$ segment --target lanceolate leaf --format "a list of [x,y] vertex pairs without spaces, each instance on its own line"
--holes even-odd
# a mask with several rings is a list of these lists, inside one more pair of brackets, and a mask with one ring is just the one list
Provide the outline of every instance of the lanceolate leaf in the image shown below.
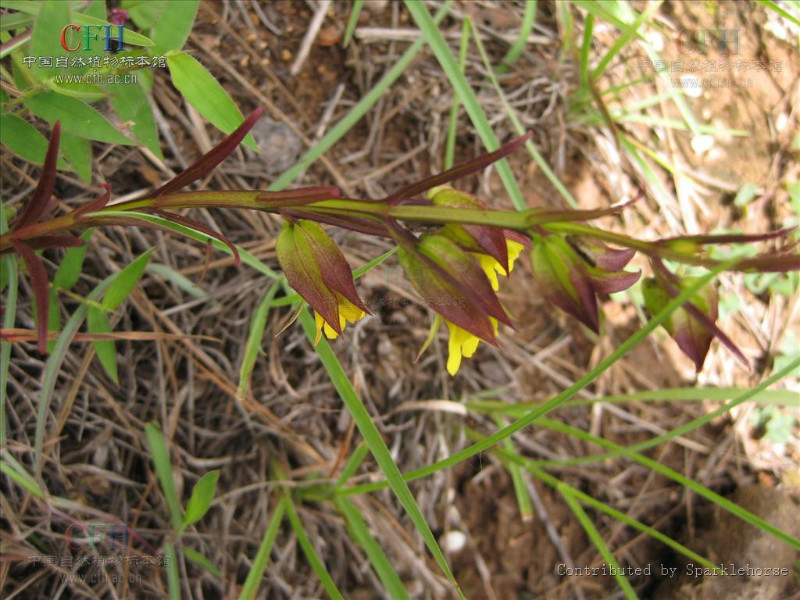
[[170,51],[179,50],[183,47],[191,31],[198,8],[198,0],[182,0],[178,2],[165,2],[156,17],[150,33],[155,46],[154,51],[159,54],[164,54]]
[[[0,140],[4,146],[27,161],[39,165],[43,164],[48,149],[48,141],[33,125],[14,114],[4,110],[0,110]],[[58,164],[59,168],[66,169],[68,165],[60,158]]]
[[240,256],[237,248],[227,237],[194,219],[171,212],[158,210],[152,210],[151,213],[155,214],[171,221],[198,231],[218,240],[227,246],[231,251],[234,258],[234,266],[238,266],[240,262]]
[[91,183],[92,163],[92,145],[90,140],[71,134],[64,131],[61,137],[61,152],[63,156],[72,166],[84,182]]
[[46,354],[49,307],[48,284],[46,272],[43,265],[32,249],[24,243],[18,242],[12,238],[11,243],[26,265],[34,292],[34,299],[37,311],[37,323],[38,349],[41,354]]
[[245,119],[243,123],[211,150],[202,156],[185,170],[153,193],[153,197],[161,196],[176,191],[205,176],[230,155],[236,148],[263,113],[263,107],[258,107]]
[[19,229],[37,222],[44,214],[48,206],[55,182],[56,168],[60,134],[60,123],[56,122],[53,128],[39,181],[24,211],[9,225],[13,229]]
[[437,186],[446,184],[455,180],[477,172],[509,155],[525,144],[532,136],[533,132],[529,132],[524,135],[512,141],[495,151],[464,162],[448,170],[441,173],[403,187],[389,195],[386,200],[395,202],[421,194]]
[[[116,355],[116,348],[113,340],[93,340],[92,344],[103,368],[114,383],[119,383]],[[95,335],[107,334],[112,331],[108,318],[104,312],[95,306],[90,306],[87,315],[87,328],[90,334]]]
[[[213,76],[207,71],[203,65],[190,55],[182,52],[175,52],[167,55],[167,63],[169,67],[173,83],[186,99],[202,115],[223,132],[228,133],[234,131],[243,119],[241,112],[225,90]],[[252,149],[258,151],[258,147],[251,136],[247,136],[244,143]]]
[[104,309],[109,310],[114,310],[124,301],[133,289],[141,277],[152,253],[152,248],[137,258],[118,273],[109,287],[104,297],[102,304]]
[[133,143],[121,133],[95,109],[79,100],[53,92],[42,92],[28,97],[23,101],[35,114],[49,122],[61,121],[64,131],[80,137],[116,144],[129,145]]
[[160,147],[157,128],[147,94],[141,86],[137,84],[131,85],[122,85],[108,86],[116,89],[111,101],[115,111],[123,121],[131,121],[135,124],[130,129],[142,143],[158,157],[163,161],[163,155]]

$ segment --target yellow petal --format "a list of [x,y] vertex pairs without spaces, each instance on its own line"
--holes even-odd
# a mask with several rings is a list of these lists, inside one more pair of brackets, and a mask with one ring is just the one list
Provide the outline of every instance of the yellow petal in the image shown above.
[[319,342],[321,338],[323,326],[326,324],[322,316],[318,312],[314,311],[316,328],[316,334],[314,342],[315,347]]
[[507,238],[506,242],[509,259],[509,271],[513,270],[514,263],[519,257],[521,253],[525,248],[523,244]]
[[445,320],[449,333],[447,371],[454,376],[460,367],[462,361],[462,357],[471,357],[475,352],[481,339],[451,322]]
[[505,275],[505,271],[500,263],[493,257],[487,254],[479,253],[472,253],[479,261],[480,265],[490,282],[492,288],[495,292],[499,290],[499,284],[497,274],[498,272]]

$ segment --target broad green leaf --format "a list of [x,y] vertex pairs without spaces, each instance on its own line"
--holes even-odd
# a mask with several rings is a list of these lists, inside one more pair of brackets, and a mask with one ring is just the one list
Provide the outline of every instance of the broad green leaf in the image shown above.
[[124,136],[107,120],[98,111],[79,100],[53,92],[44,92],[26,97],[25,103],[36,115],[51,123],[60,119],[63,131],[83,138],[116,144],[130,145],[134,143]]
[[183,527],[193,524],[203,518],[208,510],[215,494],[219,473],[219,469],[208,473],[201,478],[194,487],[186,508],[183,520]]
[[77,2],[78,6],[73,6],[73,15],[72,13],[73,22],[78,23],[77,19],[81,16],[88,16],[105,21],[106,19],[106,4],[104,0],[91,0],[85,7],[81,7]]
[[[207,71],[203,65],[190,55],[182,52],[173,52],[166,57],[173,83],[186,99],[200,114],[225,133],[230,133],[240,125],[244,119],[240,110],[217,80]],[[249,133],[243,142],[255,151],[259,151],[252,137]]]
[[26,14],[37,15],[43,3],[31,2],[28,0],[2,0],[0,3],[0,8],[19,11]]
[[[56,93],[60,94],[88,102],[95,102],[103,99],[109,96],[109,93],[103,90],[96,85],[80,81],[66,81],[71,76],[66,76],[60,83],[53,80],[47,81],[47,87]],[[81,76],[77,75],[74,77],[78,78]]]
[[[113,340],[100,340],[91,342],[103,367],[106,372],[113,381],[118,384],[118,375],[115,344]],[[87,315],[87,328],[89,332],[94,334],[105,333],[110,333],[112,330],[107,316],[102,310],[95,306],[90,306]]]
[[126,299],[141,277],[148,263],[152,250],[151,248],[144,253],[119,272],[115,277],[108,290],[103,300],[102,305],[105,310],[114,310]]
[[134,23],[142,30],[147,30],[151,28],[167,4],[166,0],[150,0],[146,1],[138,0],[123,0],[121,4],[121,8],[127,10]]
[[[105,27],[111,25],[111,39],[118,39],[118,33],[117,26],[112,24],[107,21],[85,14],[79,13],[74,13],[72,17],[72,22],[78,25],[84,26],[88,25]],[[124,45],[140,46],[147,47],[154,46],[154,41],[147,37],[133,31],[126,27],[123,27],[123,41]],[[105,29],[100,34],[102,44],[104,44]]]
[[139,84],[133,85],[114,86],[114,94],[111,99],[112,105],[115,111],[123,121],[134,121],[131,130],[141,142],[159,158],[163,161],[163,156],[159,142],[157,129],[147,94]]
[[176,51],[182,48],[189,36],[198,8],[199,2],[195,0],[183,0],[179,2],[168,2],[160,12],[150,32],[151,39],[156,43],[153,51],[157,54],[165,54],[171,51]]
[[[56,57],[65,55],[67,51],[61,46],[60,35],[62,28],[69,24],[70,19],[69,12],[69,3],[58,0],[47,0],[42,3],[32,32],[29,50],[29,55],[40,57],[50,57],[54,65]],[[39,66],[38,61],[32,68],[35,77],[40,80],[50,77],[63,70],[53,66],[47,67]]]
[[80,177],[85,182],[90,183],[92,175],[92,145],[90,140],[67,133],[62,130],[60,142],[61,151],[64,156],[76,171]]
[[166,442],[160,429],[154,424],[148,423],[145,428],[147,443],[166,502],[170,515],[172,526],[176,531],[180,529],[182,521],[182,512],[176,488],[174,483],[171,462]]
[[[35,22],[35,15],[20,13],[13,13],[15,14],[4,15],[2,21],[0,21],[0,31],[9,31],[17,29],[23,29],[28,27]],[[5,57],[6,53],[4,49],[2,57]]]
[[[0,139],[3,145],[22,158],[37,165],[42,165],[44,160],[48,144],[48,140],[30,123],[7,111],[0,111]],[[63,170],[67,168],[67,164],[59,157],[58,168]]]

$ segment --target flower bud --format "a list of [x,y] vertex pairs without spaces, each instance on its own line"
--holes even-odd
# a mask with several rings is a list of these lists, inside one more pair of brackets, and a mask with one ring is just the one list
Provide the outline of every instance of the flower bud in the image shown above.
[[352,271],[343,254],[318,223],[310,221],[287,222],[283,225],[276,244],[276,255],[289,283],[316,312],[317,330],[317,343],[323,330],[328,338],[334,338],[342,333],[348,322],[354,322],[366,315],[367,309],[357,293],[352,276]]

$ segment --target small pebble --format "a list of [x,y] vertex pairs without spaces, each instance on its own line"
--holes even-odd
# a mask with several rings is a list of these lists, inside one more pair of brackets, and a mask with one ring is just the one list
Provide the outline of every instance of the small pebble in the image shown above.
[[466,545],[466,535],[458,530],[453,530],[441,537],[440,544],[444,552],[455,553],[462,551]]

